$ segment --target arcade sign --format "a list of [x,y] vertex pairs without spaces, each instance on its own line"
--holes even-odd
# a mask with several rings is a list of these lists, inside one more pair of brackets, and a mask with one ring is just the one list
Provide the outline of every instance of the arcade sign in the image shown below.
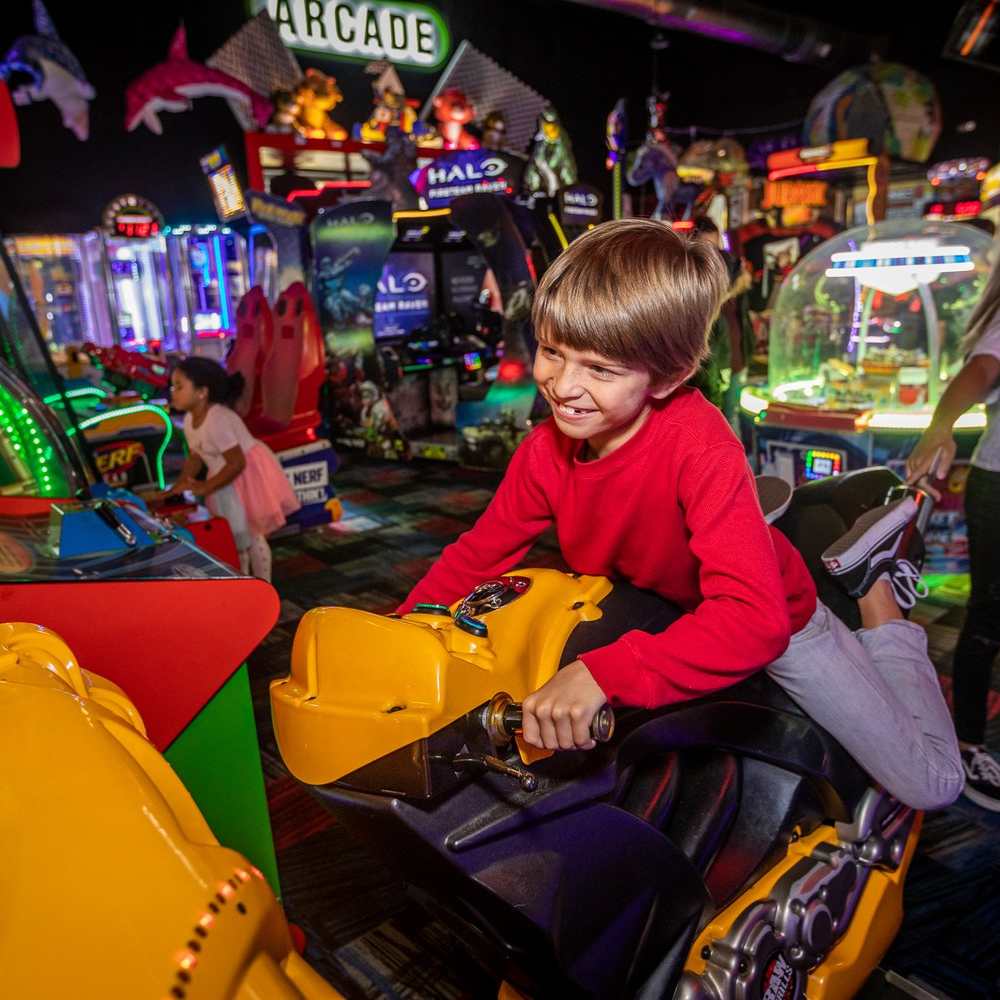
[[290,48],[333,57],[366,60],[386,60],[395,64],[433,70],[445,61],[450,47],[450,33],[441,15],[431,7],[399,0],[256,0],[250,0],[250,10],[253,15],[265,9],[278,27],[281,39]]
[[164,219],[159,209],[149,200],[135,194],[124,194],[109,203],[102,214],[102,228],[108,235],[136,239],[146,239],[161,234],[164,224]]
[[777,207],[800,206],[825,207],[827,203],[828,184],[818,181],[785,180],[783,181],[765,181],[764,194],[761,208],[767,209]]
[[595,188],[587,184],[579,183],[559,189],[558,197],[559,214],[562,225],[583,227],[597,225],[603,218],[603,195]]
[[493,194],[511,197],[517,188],[521,166],[506,155],[496,151],[480,149],[453,152],[440,157],[409,175],[411,184],[430,209],[447,207],[454,198],[473,194]]

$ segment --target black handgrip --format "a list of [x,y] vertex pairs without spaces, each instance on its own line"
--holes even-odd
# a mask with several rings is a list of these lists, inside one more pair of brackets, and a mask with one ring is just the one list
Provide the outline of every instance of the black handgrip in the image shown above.
[[[590,723],[590,735],[597,742],[603,743],[608,741],[613,737],[615,726],[615,718],[614,711],[610,704],[605,704],[598,711]],[[522,730],[523,712],[521,704],[512,701],[502,708],[500,718],[502,727],[507,736],[511,737]]]

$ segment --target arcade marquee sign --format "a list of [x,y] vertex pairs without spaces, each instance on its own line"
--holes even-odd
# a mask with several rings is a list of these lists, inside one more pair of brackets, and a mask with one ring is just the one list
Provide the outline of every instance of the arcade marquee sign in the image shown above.
[[282,40],[290,48],[333,57],[369,60],[387,60],[395,64],[433,70],[444,62],[450,49],[450,33],[441,15],[431,7],[399,0],[248,0],[252,14],[266,9],[278,27]]

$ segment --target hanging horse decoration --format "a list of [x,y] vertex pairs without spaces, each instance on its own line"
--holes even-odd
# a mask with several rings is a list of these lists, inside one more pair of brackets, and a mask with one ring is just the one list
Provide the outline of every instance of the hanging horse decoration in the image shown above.
[[669,206],[679,182],[677,171],[678,156],[667,136],[665,122],[669,93],[652,94],[647,100],[647,108],[649,112],[649,125],[644,142],[630,159],[626,172],[626,180],[632,187],[639,187],[651,180],[657,199],[657,205],[651,217],[655,219],[669,218]]

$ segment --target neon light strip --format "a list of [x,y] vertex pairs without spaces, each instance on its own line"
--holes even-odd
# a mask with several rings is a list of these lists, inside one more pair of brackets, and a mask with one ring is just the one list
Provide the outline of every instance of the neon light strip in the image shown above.
[[[79,427],[82,431],[101,422],[138,412],[148,412],[155,413],[164,423],[166,427],[166,433],[155,460],[155,466],[159,489],[165,489],[165,479],[163,465],[163,457],[173,437],[173,425],[168,412],[162,408],[151,404],[138,404],[102,414],[95,415],[79,422]],[[72,436],[76,431],[76,427],[68,429],[67,433]]]
[[297,189],[290,191],[286,197],[286,202],[290,203],[299,198],[318,197],[328,189],[341,190],[358,190],[367,189],[372,186],[372,182],[368,180],[323,181],[318,188],[308,189]]
[[435,217],[443,217],[451,214],[451,208],[441,208],[443,209],[423,210],[411,210],[394,212],[392,217],[394,221],[401,219],[419,219]]
[[222,309],[222,325],[228,331],[230,327],[229,295],[227,285],[227,274],[223,267],[221,244],[221,237],[217,235],[212,237],[215,260],[217,265],[218,279],[220,298],[220,305]]
[[828,163],[806,164],[773,170],[768,175],[768,181],[774,181],[788,177],[827,171],[845,169],[862,166],[867,167],[877,164],[878,158],[864,157],[840,161],[833,161]]
[[564,250],[568,247],[569,243],[563,230],[556,216],[551,212],[547,213],[549,221],[560,243],[563,250]]
[[980,35],[988,23],[993,13],[996,4],[996,0],[990,0],[969,36],[969,37],[963,45],[960,52],[963,57],[967,57],[973,49]]
[[92,395],[102,399],[107,397],[108,393],[104,390],[95,386],[93,387],[82,387],[66,390],[64,394],[57,393],[44,397],[43,402],[47,405],[52,405],[60,402],[63,396],[70,399],[74,399]]

